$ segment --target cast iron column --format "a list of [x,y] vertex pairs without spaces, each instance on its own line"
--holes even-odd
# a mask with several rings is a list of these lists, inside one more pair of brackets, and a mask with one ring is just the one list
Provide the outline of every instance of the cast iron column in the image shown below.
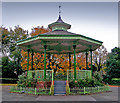
[[86,68],[88,71],[88,52],[86,50]]
[[92,60],[92,49],[90,49],[91,61],[91,71],[93,77],[93,71]]
[[29,55],[30,49],[27,49],[27,76],[28,78],[28,74],[29,66]]
[[46,50],[47,46],[45,44],[44,46],[44,80],[46,80]]
[[71,70],[71,54],[69,52],[69,70]]
[[31,63],[31,70],[33,70],[33,56],[34,54],[32,49],[31,54],[32,58]]
[[67,70],[68,75],[67,73],[68,77],[70,76],[71,79],[71,54],[69,52],[69,73]]
[[74,53],[74,80],[76,80],[76,45],[73,45]]

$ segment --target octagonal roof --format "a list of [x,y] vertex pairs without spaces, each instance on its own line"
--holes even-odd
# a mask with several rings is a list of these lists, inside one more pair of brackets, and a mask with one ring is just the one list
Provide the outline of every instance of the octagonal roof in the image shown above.
[[89,37],[87,37],[83,35],[70,32],[69,32],[66,30],[71,28],[71,25],[64,22],[63,21],[61,18],[61,16],[60,15],[57,21],[53,23],[48,25],[49,28],[53,30],[50,32],[46,32],[48,33],[41,34],[25,39],[18,41],[17,44],[18,46],[25,50],[29,49],[27,48],[31,49],[36,52],[40,52],[40,53],[44,52],[44,45],[48,45],[47,46],[46,52],[49,53],[58,53],[63,54],[68,53],[72,53],[74,52],[73,47],[73,45],[76,45],[76,51],[77,53],[87,51],[90,49],[94,50],[101,46],[103,42],[93,39]]

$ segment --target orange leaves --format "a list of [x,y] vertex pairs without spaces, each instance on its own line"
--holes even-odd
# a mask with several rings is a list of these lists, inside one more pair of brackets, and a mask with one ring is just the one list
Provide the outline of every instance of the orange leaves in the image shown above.
[[23,58],[27,57],[27,52],[26,52],[23,50],[21,50],[21,53]]
[[[44,54],[36,53],[34,53],[33,60],[33,68],[35,70],[39,69],[42,70],[44,69]],[[23,50],[21,50],[22,60],[21,65],[23,70],[27,70],[27,52],[26,52]],[[32,60],[31,53],[29,55],[29,70],[33,69],[32,68],[31,69],[31,64]]]
[[42,27],[44,26],[40,27],[39,26],[37,27],[32,29],[31,37],[32,36],[36,36],[34,35],[42,34],[48,32],[52,31],[51,30],[47,28]]
[[[66,54],[62,55],[61,53],[61,55],[55,54],[56,55],[51,55],[50,58],[51,59],[50,62],[48,56],[46,56],[46,67],[48,70],[50,66],[51,69],[58,69],[56,70],[61,72],[67,71],[68,68],[69,70],[69,62],[68,55]],[[34,53],[33,62],[33,66],[34,70],[38,69],[43,70],[44,68],[44,54]],[[85,54],[81,53],[77,54],[76,55],[76,68],[77,70],[82,69],[86,69],[86,59]],[[22,50],[21,52],[22,56],[22,60],[21,65],[23,69],[23,70],[27,70],[27,52],[26,52]],[[71,69],[74,69],[74,57],[75,56],[71,55]],[[31,70],[31,56],[30,54],[29,66],[29,70]],[[90,64],[90,62],[88,62],[88,67]]]
[[[38,69],[44,69],[44,54],[36,53],[34,53],[33,60],[33,67],[35,70]],[[37,27],[32,29],[32,31],[31,36],[35,36],[36,35],[45,33],[51,31],[50,29],[46,28],[42,27],[44,26],[40,27],[39,26]],[[23,70],[27,70],[27,51],[26,53],[23,49],[21,52],[22,56],[22,60],[21,65]],[[29,70],[31,70],[31,60],[32,62],[31,57],[31,52],[29,56],[30,57],[29,60],[30,58],[29,63]]]
[[76,55],[76,69],[86,69],[86,58],[85,54],[81,53],[80,53]]

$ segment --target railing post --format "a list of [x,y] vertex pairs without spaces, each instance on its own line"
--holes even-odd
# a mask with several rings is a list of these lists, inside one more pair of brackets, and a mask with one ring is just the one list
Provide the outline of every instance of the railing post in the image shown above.
[[110,90],[110,86],[108,86],[108,90]]
[[68,81],[68,68],[67,70],[67,83]]
[[52,71],[52,86],[53,84],[53,69]]
[[103,91],[106,91],[106,89],[107,91],[106,86],[102,87],[104,88]]
[[84,95],[85,93],[85,86],[84,88]]
[[22,90],[22,86],[20,90],[21,92]]
[[51,93],[51,86],[50,88],[50,95]]
[[70,93],[70,87],[69,89],[69,95]]
[[35,96],[37,93],[37,91],[35,87]]
[[99,85],[98,87],[98,93],[99,91]]

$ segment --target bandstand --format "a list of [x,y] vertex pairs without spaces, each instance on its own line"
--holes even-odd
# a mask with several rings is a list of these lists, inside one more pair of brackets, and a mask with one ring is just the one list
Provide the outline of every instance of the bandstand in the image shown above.
[[33,71],[33,58],[34,52],[43,53],[44,53],[44,80],[46,80],[46,55],[47,53],[52,54],[69,54],[69,59],[71,54],[74,54],[74,80],[76,80],[76,53],[85,52],[86,52],[86,70],[88,67],[88,53],[90,50],[91,60],[91,74],[93,73],[92,60],[92,51],[96,50],[98,48],[102,45],[102,42],[91,38],[90,37],[82,36],[84,35],[68,32],[67,30],[71,28],[71,25],[64,22],[63,21],[61,18],[61,15],[59,15],[58,20],[55,22],[48,25],[49,29],[50,29],[53,31],[42,34],[41,34],[21,40],[17,42],[17,46],[18,46],[24,50],[27,51],[28,55],[27,60],[27,71],[28,73],[29,65],[29,55],[31,51],[32,59],[31,66]]
[[[32,75],[34,69],[33,68],[33,61],[34,52],[43,53],[44,53],[44,70],[42,70],[42,76],[38,74],[41,71],[37,71],[37,73],[35,73],[35,78],[39,81],[46,81],[51,78],[52,83],[51,84],[50,93],[54,95],[65,94],[69,94],[69,82],[68,84],[69,79],[75,80],[80,79],[84,76],[83,80],[84,79],[88,76],[88,77],[92,77],[93,72],[92,55],[92,51],[96,50],[98,48],[102,45],[102,42],[91,38],[89,37],[83,36],[83,35],[70,32],[66,31],[71,28],[71,25],[67,23],[66,23],[61,19],[60,10],[59,12],[59,16],[57,21],[48,25],[48,28],[52,30],[51,32],[46,32],[48,33],[41,34],[18,41],[17,42],[17,46],[26,51],[27,51],[27,75],[28,79],[31,78],[33,78]],[[72,72],[72,77],[69,78],[68,71],[67,72],[67,76],[66,81],[55,81],[53,75],[53,69],[51,74],[47,72],[52,70],[46,70],[46,54],[68,54],[69,56],[69,66],[71,66],[71,54],[74,54],[74,69]],[[80,73],[76,74],[78,72],[76,69],[76,53],[80,53],[81,52],[85,52],[86,54],[86,71],[85,69],[84,73]],[[91,70],[88,70],[88,52],[90,52],[91,62]],[[31,67],[32,71],[29,71],[29,54],[31,53],[32,60],[31,63]],[[48,74],[50,74],[50,77],[48,77]],[[42,77],[42,79],[41,79],[37,77]],[[61,7],[60,5],[59,8]],[[69,67],[68,70],[70,69]]]

